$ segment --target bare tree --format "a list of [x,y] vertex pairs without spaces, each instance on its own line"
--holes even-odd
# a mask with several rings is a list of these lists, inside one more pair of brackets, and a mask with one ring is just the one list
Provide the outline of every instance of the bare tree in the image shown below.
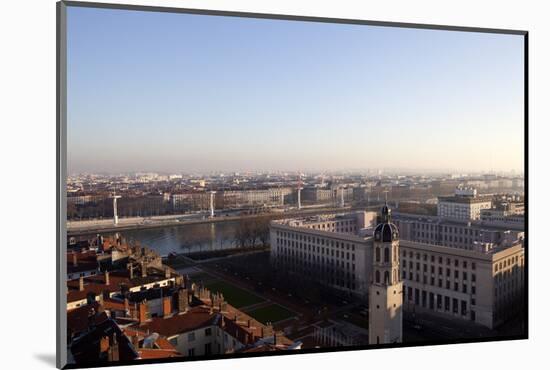
[[209,225],[205,225],[200,225],[197,229],[193,234],[193,238],[198,246],[199,246],[199,251],[202,252],[203,248],[207,246],[211,243],[212,239],[212,235],[208,229]]
[[263,247],[264,247],[268,246],[269,242],[270,235],[269,230],[269,224],[271,220],[271,217],[265,216],[264,216],[257,218],[256,225],[258,237]]
[[239,223],[235,229],[234,240],[238,247],[245,248],[250,237],[250,226],[249,222],[245,219],[240,219]]

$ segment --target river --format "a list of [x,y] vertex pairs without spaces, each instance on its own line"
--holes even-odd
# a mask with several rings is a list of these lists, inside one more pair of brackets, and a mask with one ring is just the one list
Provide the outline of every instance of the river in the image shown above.
[[122,231],[121,234],[128,241],[137,241],[146,246],[154,250],[162,256],[165,256],[172,252],[179,253],[177,254],[211,250],[216,250],[236,247],[234,236],[238,221],[230,221],[226,222],[171,226],[156,228]]

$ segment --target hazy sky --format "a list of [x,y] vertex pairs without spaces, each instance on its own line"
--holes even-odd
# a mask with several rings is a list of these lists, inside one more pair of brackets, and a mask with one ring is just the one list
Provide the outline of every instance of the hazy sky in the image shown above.
[[523,170],[523,67],[523,36],[238,18],[68,7],[68,172],[184,171],[277,170],[304,170],[390,168],[468,170]]

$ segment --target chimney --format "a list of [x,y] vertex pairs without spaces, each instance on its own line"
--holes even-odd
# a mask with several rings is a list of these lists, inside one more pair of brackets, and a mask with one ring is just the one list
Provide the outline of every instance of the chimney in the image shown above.
[[91,308],[89,312],[88,313],[88,325],[89,329],[92,329],[95,325],[95,319],[96,313],[94,308]]
[[189,295],[187,289],[178,289],[177,296],[178,310],[179,311],[177,312],[182,313],[186,312],[189,306]]
[[251,325],[251,321],[249,318],[247,321],[247,325],[250,329]]
[[84,279],[81,275],[79,278],[79,291],[83,291],[84,289]]
[[127,314],[128,313],[129,313],[130,308],[129,305],[129,301],[127,297],[125,297],[124,300],[124,308]]
[[147,266],[146,262],[142,261],[141,264],[141,277],[147,277]]
[[145,323],[148,319],[148,314],[149,316],[148,310],[148,306],[146,300],[145,300],[140,303],[139,304],[139,324],[141,324]]
[[132,345],[133,345],[135,350],[137,351],[139,348],[139,337],[137,333],[136,334],[132,336]]
[[73,258],[73,266],[76,267],[78,266],[78,261],[76,252],[73,252],[72,256]]
[[96,294],[92,292],[88,292],[86,295],[86,304],[93,304],[96,300]]
[[116,334],[112,334],[109,348],[108,353],[108,361],[112,362],[113,361],[119,361],[119,348],[116,337]]
[[101,353],[108,352],[109,350],[109,344],[110,340],[109,337],[105,336],[101,338],[100,343],[100,351]]
[[163,316],[165,317],[169,316],[172,312],[172,296],[165,296],[163,299]]
[[105,271],[105,285],[110,285],[110,278],[109,271]]
[[167,267],[165,270],[165,278],[167,279],[171,278],[171,273],[169,268]]
[[131,263],[129,263],[128,266],[130,279],[133,279],[134,278],[133,271],[133,264]]

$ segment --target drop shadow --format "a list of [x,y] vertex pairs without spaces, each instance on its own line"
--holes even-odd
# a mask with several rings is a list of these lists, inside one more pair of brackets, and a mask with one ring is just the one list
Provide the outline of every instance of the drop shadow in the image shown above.
[[56,367],[56,357],[55,353],[44,353],[36,354],[35,352],[34,357],[39,360],[45,364],[49,365],[53,367]]

